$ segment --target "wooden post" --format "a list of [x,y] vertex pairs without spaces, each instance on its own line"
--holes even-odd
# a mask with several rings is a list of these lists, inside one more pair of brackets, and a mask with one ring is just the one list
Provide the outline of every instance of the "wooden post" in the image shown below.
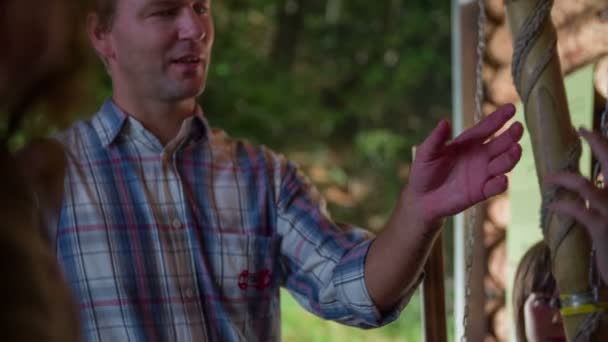
[[[424,267],[425,277],[423,281],[421,294],[422,298],[422,314],[424,335],[427,342],[447,342],[447,337],[445,299],[444,272],[443,247],[443,226],[442,226],[432,246],[431,251]],[[412,150],[412,159],[415,159],[416,151],[416,145]]]
[[425,278],[423,282],[422,293],[423,305],[422,309],[423,315],[423,328],[425,332],[425,341],[430,342],[447,342],[446,314],[445,305],[444,267],[443,260],[443,234],[441,231],[434,242],[433,247],[424,268]]
[[[485,215],[485,210],[483,206],[476,208],[475,227],[468,227],[473,211],[471,208],[464,213],[457,215],[454,220],[454,270],[455,296],[454,300],[455,332],[455,337],[458,341],[464,336],[467,341],[484,341],[487,330],[487,321],[485,313],[485,296],[483,279],[485,274],[486,262],[485,250],[482,242],[484,232],[481,228]],[[477,24],[479,12],[479,6],[475,0],[452,0],[452,16],[453,24],[452,29],[453,55],[453,124],[455,136],[474,124],[476,77],[478,30]],[[469,251],[468,237],[470,233],[474,234],[475,243],[473,250]],[[473,264],[469,270],[466,266],[468,253],[472,253]],[[468,318],[468,327],[464,329],[463,322],[465,311]],[[469,297],[465,296],[467,292],[471,293]]]
[[[526,122],[531,139],[539,185],[546,204],[554,199],[572,195],[546,185],[544,181],[547,176],[565,170],[578,171],[578,151],[580,142],[571,123],[560,64],[556,49],[556,31],[547,14],[547,5],[551,10],[552,0],[506,0],[508,21],[514,37],[514,81],[524,105]],[[545,239],[551,250],[553,271],[561,295],[579,294],[591,292],[589,281],[590,241],[583,227],[568,219],[544,212],[542,223]],[[587,328],[580,328],[589,323],[590,314],[565,315],[564,320],[568,340],[573,341],[579,332],[594,333]],[[598,327],[592,337],[591,341],[608,341],[608,326],[605,321],[599,322]],[[527,37],[524,44],[518,44],[518,37]]]

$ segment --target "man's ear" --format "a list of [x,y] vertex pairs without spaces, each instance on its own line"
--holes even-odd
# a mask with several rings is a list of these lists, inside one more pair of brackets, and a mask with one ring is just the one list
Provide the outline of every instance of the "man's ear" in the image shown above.
[[110,29],[101,23],[98,15],[94,13],[89,13],[87,17],[86,26],[88,38],[96,52],[106,66],[109,67],[109,60],[115,57],[112,43],[110,39]]

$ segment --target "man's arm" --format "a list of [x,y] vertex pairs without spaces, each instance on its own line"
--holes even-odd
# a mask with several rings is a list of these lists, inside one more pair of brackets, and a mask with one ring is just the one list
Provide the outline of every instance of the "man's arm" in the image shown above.
[[403,191],[391,218],[383,231],[371,245],[365,263],[365,281],[369,294],[380,311],[384,312],[392,309],[400,300],[404,291],[408,289],[418,278],[430,251],[433,242],[441,226],[441,220],[448,216],[453,215],[506,190],[508,182],[505,173],[510,171],[521,158],[521,148],[518,143],[523,133],[523,125],[516,123],[492,140],[488,141],[515,114],[515,109],[511,104],[502,107],[479,123],[451,141],[451,129],[447,121],[442,121],[418,149],[416,157],[413,163],[408,186]]

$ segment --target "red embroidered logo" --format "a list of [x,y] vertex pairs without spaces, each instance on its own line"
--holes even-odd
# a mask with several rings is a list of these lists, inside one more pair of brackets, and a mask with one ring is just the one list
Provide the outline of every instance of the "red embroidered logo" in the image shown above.
[[264,269],[259,272],[255,273],[248,270],[243,270],[239,276],[238,285],[240,289],[245,290],[250,287],[254,288],[258,290],[262,290],[266,289],[270,287],[271,279],[271,273],[269,269]]

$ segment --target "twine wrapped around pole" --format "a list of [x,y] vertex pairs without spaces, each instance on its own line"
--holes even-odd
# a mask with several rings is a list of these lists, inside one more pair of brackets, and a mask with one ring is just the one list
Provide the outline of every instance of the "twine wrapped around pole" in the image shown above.
[[[600,309],[601,300],[590,284],[591,256],[591,244],[584,228],[572,220],[545,211],[544,206],[558,198],[572,197],[573,195],[557,188],[543,184],[546,176],[564,171],[578,172],[578,163],[580,155],[580,141],[571,123],[564,84],[556,48],[556,32],[549,16],[554,0],[506,0],[507,16],[514,39],[513,80],[524,105],[525,117],[532,144],[538,180],[543,197],[543,204],[541,225],[545,241],[551,249],[553,274],[564,303],[562,310],[567,337],[571,341],[608,341],[608,322],[602,318],[607,314]],[[589,298],[588,303],[580,300],[585,298]]]

